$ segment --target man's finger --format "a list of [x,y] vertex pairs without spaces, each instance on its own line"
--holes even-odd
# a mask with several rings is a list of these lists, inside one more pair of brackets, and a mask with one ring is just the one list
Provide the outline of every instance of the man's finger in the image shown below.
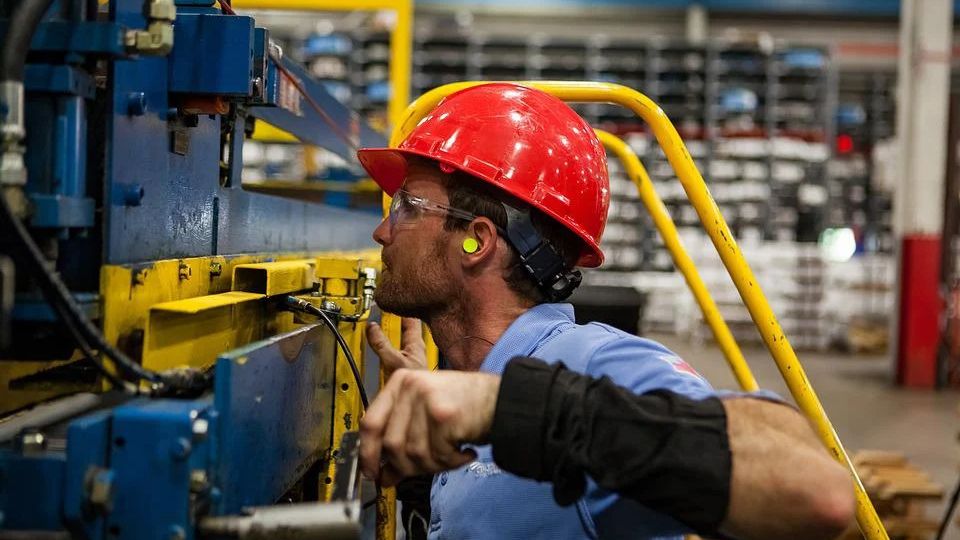
[[445,470],[434,458],[434,449],[431,443],[430,428],[425,403],[421,397],[413,407],[407,433],[406,452],[409,458],[417,468],[416,474],[433,473]]
[[425,344],[423,338],[423,330],[422,323],[419,319],[413,318],[401,318],[401,349],[415,353],[422,353],[425,349]]
[[[412,395],[408,389],[401,389],[394,401],[390,417],[383,436],[383,454],[389,464],[399,473],[403,475],[412,475],[416,469],[406,454],[407,434],[413,403]],[[397,380],[390,384],[403,382]],[[397,384],[397,388],[402,385]]]
[[367,340],[371,347],[377,354],[381,356],[385,353],[400,354],[393,346],[379,324],[372,322],[367,325],[366,332]]
[[407,367],[401,352],[394,348],[390,341],[379,325],[375,323],[369,323],[366,332],[368,342],[373,350],[377,355],[388,373],[401,368]]
[[448,426],[440,425],[433,421],[430,430],[429,437],[434,459],[436,460],[441,469],[454,469],[466,464],[476,459],[476,453],[472,450],[460,451],[460,441],[454,439]]

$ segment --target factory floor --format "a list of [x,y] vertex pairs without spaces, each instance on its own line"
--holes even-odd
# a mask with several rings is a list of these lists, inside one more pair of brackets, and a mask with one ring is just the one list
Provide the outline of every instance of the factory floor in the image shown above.
[[[949,493],[953,491],[960,475],[960,391],[939,392],[898,388],[891,383],[891,360],[885,355],[850,355],[838,353],[801,352],[799,356],[810,379],[846,449],[851,453],[859,449],[878,449],[902,452],[917,466],[924,470]],[[647,335],[666,345],[692,365],[716,387],[736,389],[736,383],[719,349],[709,343],[697,344],[676,336],[662,335]],[[790,396],[766,348],[745,346],[744,352],[761,387],[773,390],[784,396]],[[942,516],[944,504],[930,504],[928,513],[939,521]],[[960,528],[955,525],[948,529],[945,539],[960,540]]]

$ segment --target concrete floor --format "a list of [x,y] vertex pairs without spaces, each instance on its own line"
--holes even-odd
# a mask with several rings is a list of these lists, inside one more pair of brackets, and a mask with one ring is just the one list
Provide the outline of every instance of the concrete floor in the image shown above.
[[[943,485],[948,495],[955,488],[960,472],[960,391],[937,392],[902,389],[891,384],[892,362],[885,356],[855,356],[833,353],[817,353],[801,352],[799,356],[810,379],[846,449],[851,453],[859,449],[877,449],[899,451]],[[701,372],[715,387],[736,389],[737,385],[718,348],[711,344],[697,344],[676,336],[654,335],[649,337],[666,345]],[[744,352],[761,387],[773,390],[786,397],[790,394],[765,348],[744,346]],[[936,506],[930,504],[929,514],[939,521],[943,513],[943,504]],[[952,526],[945,539],[960,540],[960,527]]]

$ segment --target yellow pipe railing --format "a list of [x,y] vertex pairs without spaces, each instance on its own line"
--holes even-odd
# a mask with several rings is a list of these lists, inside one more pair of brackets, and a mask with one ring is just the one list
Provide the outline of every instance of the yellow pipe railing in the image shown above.
[[[640,92],[617,84],[594,82],[524,81],[519,84],[539,89],[567,102],[600,102],[620,105],[633,111],[647,122],[668,159],[722,260],[790,391],[802,411],[813,424],[818,435],[834,457],[848,468],[855,485],[857,504],[856,514],[861,531],[868,540],[886,540],[888,536],[855,470],[807,377],[751,270],[676,129],[659,106]],[[400,123],[395,125],[390,141],[391,146],[396,146],[410,133],[419,121],[445,97],[457,91],[487,82],[462,82],[445,85],[427,92],[407,107]]]
[[683,276],[733,373],[741,388],[746,391],[754,391],[759,388],[754,376],[729,328],[699,274],[693,261],[684,247],[674,223],[662,201],[656,192],[646,171],[636,154],[622,139],[608,132],[597,129],[595,132],[602,144],[620,159],[628,176],[635,185],[640,199],[646,208],[672,257],[676,267]]

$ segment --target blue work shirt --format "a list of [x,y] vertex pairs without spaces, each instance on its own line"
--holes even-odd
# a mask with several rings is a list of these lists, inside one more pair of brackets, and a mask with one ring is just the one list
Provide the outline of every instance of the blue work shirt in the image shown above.
[[[675,520],[601,488],[589,480],[585,496],[573,506],[561,507],[554,501],[551,483],[533,481],[504,472],[493,462],[491,446],[476,447],[477,460],[461,468],[435,475],[431,492],[431,514],[428,537],[432,539],[531,539],[640,538],[647,539],[678,538],[692,531]],[[639,394],[658,389],[667,389],[699,400],[716,394],[711,386],[680,358],[659,343],[632,335],[601,323],[576,325],[572,306],[568,304],[541,304],[524,313],[514,321],[487,355],[480,371],[501,374],[509,360],[518,355],[535,357],[548,362],[563,361],[571,370],[596,377],[607,376],[615,383]]]

